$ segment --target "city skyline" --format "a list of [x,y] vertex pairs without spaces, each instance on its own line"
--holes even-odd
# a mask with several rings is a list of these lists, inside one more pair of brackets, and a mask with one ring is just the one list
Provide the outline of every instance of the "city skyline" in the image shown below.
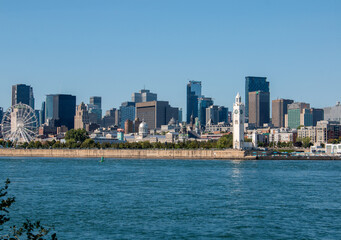
[[268,1],[245,1],[241,2],[225,1],[217,1],[213,4],[204,1],[168,2],[151,1],[147,3],[136,2],[130,3],[104,0],[101,5],[88,1],[82,1],[81,5],[75,2],[61,1],[54,3],[39,1],[33,3],[5,1],[0,4],[0,26],[3,36],[0,40],[0,79],[3,84],[0,96],[0,106],[6,109],[10,106],[10,86],[20,83],[31,85],[35,90],[36,106],[40,106],[46,94],[71,94],[77,96],[77,104],[88,101],[89,96],[101,96],[104,110],[114,107],[118,107],[120,103],[128,100],[131,92],[146,88],[158,94],[160,100],[168,100],[172,106],[180,107],[185,110],[186,91],[183,87],[189,80],[202,81],[203,95],[213,97],[215,104],[232,108],[235,93],[240,92],[244,100],[244,76],[265,76],[271,83],[271,100],[279,98],[292,99],[298,102],[308,102],[315,107],[333,106],[341,98],[337,88],[330,88],[327,94],[321,93],[321,83],[326,87],[337,85],[341,74],[340,64],[341,60],[340,47],[341,31],[339,27],[341,3],[337,1],[289,1],[272,3]]

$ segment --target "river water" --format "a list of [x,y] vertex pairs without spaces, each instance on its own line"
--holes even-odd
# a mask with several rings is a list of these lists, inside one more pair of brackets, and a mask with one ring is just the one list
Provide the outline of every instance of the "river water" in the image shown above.
[[44,225],[53,227],[59,239],[246,239],[341,239],[341,161],[229,161],[197,160],[142,160],[106,159],[101,163],[96,159],[13,158],[0,158],[0,181],[4,182],[7,177],[11,179],[9,194],[16,197],[16,201],[11,210],[11,224],[22,222],[27,218],[41,221]]

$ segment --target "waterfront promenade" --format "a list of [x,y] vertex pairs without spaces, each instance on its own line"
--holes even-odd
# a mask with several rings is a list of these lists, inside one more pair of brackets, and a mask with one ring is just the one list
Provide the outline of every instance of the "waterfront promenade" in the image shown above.
[[23,157],[52,157],[75,158],[98,158],[102,157],[109,158],[120,158],[143,159],[147,158],[150,159],[254,159],[256,157],[246,156],[244,151],[230,149],[222,150],[195,150],[173,149],[134,149],[0,149],[0,156]]
[[193,150],[183,149],[23,149],[5,148],[0,150],[0,157],[41,157],[64,158],[113,158],[136,159],[201,159],[212,160],[216,159],[237,160],[341,160],[341,156],[333,155],[288,155],[272,154],[271,151],[266,154],[255,154],[251,151],[244,151],[231,149],[217,150],[211,149],[207,150],[197,149]]

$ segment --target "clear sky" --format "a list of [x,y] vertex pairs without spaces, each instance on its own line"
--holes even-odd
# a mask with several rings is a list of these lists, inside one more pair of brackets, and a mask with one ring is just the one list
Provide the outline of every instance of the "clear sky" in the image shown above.
[[40,106],[46,94],[69,93],[77,96],[77,104],[82,101],[89,102],[89,97],[96,95],[102,96],[103,110],[119,106],[121,102],[130,100],[131,93],[145,87],[158,94],[159,100],[169,100],[172,106],[182,107],[185,113],[186,97],[186,85],[189,79],[202,81],[203,94],[214,99],[216,104],[231,107],[237,92],[241,93],[244,99],[245,76],[266,76],[270,82],[271,99],[286,98],[308,102],[314,107],[332,106],[341,99],[341,1],[337,0],[282,0],[234,0],[205,0],[107,0],[60,0],[56,1],[36,0],[30,1],[0,0],[0,106],[6,108],[10,106],[11,98],[11,85],[19,83],[29,84],[33,87],[36,100],[36,106]]

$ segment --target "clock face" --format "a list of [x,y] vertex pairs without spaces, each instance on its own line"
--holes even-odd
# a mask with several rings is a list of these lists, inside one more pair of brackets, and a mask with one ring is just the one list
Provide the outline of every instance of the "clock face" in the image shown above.
[[238,110],[237,109],[233,112],[236,114],[238,114]]
[[240,114],[243,114],[243,110],[240,110]]

